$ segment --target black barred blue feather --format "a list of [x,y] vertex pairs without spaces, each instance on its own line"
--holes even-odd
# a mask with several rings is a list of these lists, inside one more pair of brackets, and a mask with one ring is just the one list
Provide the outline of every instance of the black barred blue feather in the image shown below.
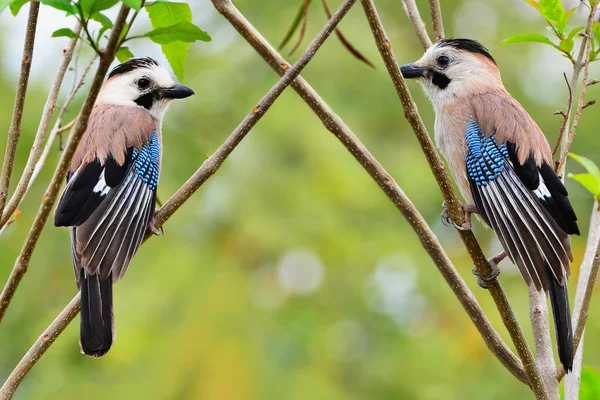
[[159,166],[160,148],[156,132],[152,132],[149,143],[144,143],[141,149],[134,149],[133,152],[132,159],[135,165],[135,169],[146,185],[152,190],[156,190],[159,174]]

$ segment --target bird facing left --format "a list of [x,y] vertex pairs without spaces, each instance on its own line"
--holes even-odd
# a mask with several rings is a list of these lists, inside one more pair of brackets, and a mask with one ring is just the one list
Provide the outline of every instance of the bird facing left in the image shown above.
[[174,82],[167,70],[152,58],[134,58],[112,69],[98,96],[85,131],[72,160],[67,177],[67,184],[55,212],[54,225],[71,227],[71,252],[76,281],[81,293],[80,347],[83,354],[101,358],[110,348],[116,336],[113,312],[112,285],[124,275],[132,258],[140,246],[147,228],[152,228],[162,151],[161,121],[172,100],[189,97],[195,93],[190,88]]

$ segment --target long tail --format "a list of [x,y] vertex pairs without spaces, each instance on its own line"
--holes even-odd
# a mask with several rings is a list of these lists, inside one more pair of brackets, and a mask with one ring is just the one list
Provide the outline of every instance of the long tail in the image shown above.
[[549,295],[551,302],[554,321],[559,358],[567,373],[572,370],[574,356],[573,341],[573,334],[569,302],[567,289],[566,276],[564,280],[564,285],[560,284],[553,275],[549,265],[546,262],[546,268],[549,285]]
[[113,343],[114,327],[112,292],[112,274],[105,280],[100,279],[99,274],[89,275],[82,269],[80,282],[81,294],[81,312],[80,341],[81,351],[86,355],[94,357],[100,357],[107,353]]

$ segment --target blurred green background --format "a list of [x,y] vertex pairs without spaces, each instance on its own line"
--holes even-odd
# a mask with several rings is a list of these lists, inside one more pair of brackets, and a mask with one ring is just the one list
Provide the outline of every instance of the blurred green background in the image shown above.
[[[529,389],[511,376],[490,352],[402,216],[369,176],[296,94],[288,89],[215,175],[165,224],[165,235],[153,238],[139,250],[125,278],[114,287],[117,341],[106,357],[96,360],[79,355],[77,319],[54,344],[21,385],[16,399],[448,399],[499,399],[531,397]],[[441,195],[400,106],[358,3],[340,26],[352,43],[377,65],[374,70],[352,58],[333,35],[302,74],[387,169],[432,226],[456,266],[502,336],[510,341],[488,292],[477,286],[471,263],[454,229],[440,224]],[[193,0],[194,22],[210,33],[213,42],[192,44],[184,82],[196,91],[196,96],[173,105],[164,122],[164,154],[158,196],[164,202],[215,150],[277,80],[277,76],[213,8],[209,0]],[[520,33],[545,31],[545,22],[523,0],[441,0],[447,35],[477,38],[489,47],[499,64],[506,87],[524,105],[554,145],[562,119],[552,114],[565,106],[567,90],[561,74],[570,74],[570,64],[548,46],[531,44],[497,47],[501,40]],[[76,293],[70,259],[69,232],[48,224],[43,232],[28,271],[0,327],[0,380],[4,380],[33,342]],[[41,26],[15,170],[22,171],[64,40],[49,38],[51,30]],[[6,12],[0,18],[2,69],[0,76],[0,146],[3,154],[10,119],[27,10],[25,6],[16,19]],[[59,156],[56,148],[23,205],[21,217],[5,231],[0,241],[0,276],[3,281],[9,274]],[[274,46],[280,43],[301,1],[239,0],[234,3]],[[418,60],[423,52],[398,0],[378,0],[377,5],[400,63]],[[566,181],[584,234],[573,239],[575,261],[569,287],[573,296],[586,238],[592,198],[577,182]],[[531,339],[526,286],[512,265],[504,261],[500,279],[527,335]],[[584,112],[572,150],[600,162],[596,105]],[[595,295],[587,328],[584,364],[599,368],[600,299]],[[299,51],[287,59],[294,61],[327,20],[317,0],[310,8],[307,35]],[[433,111],[416,83],[409,83],[428,129],[433,130]],[[492,233],[476,223],[475,232],[489,256],[501,250]],[[43,25],[72,26],[74,22],[42,6]],[[156,44],[131,42],[135,56],[150,55],[164,61]],[[145,16],[133,31],[142,33],[150,26]],[[67,115],[72,119],[82,100],[82,93]],[[428,21],[427,1],[419,1],[424,20]],[[583,14],[575,14],[570,26],[582,25]],[[570,161],[568,171],[581,172],[581,168]],[[595,85],[589,89],[589,98],[599,95]],[[90,53],[86,49],[80,58],[83,65]],[[569,9],[579,1],[564,2]],[[599,77],[595,64],[591,77]],[[332,8],[342,1],[330,0]]]

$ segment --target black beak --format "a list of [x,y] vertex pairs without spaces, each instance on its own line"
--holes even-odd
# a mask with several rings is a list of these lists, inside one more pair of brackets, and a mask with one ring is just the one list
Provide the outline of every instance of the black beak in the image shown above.
[[161,88],[158,90],[159,94],[159,98],[174,99],[179,99],[186,98],[190,96],[195,94],[193,90],[183,85],[179,84],[175,84],[175,85],[169,88]]
[[415,67],[413,63],[412,63],[400,66],[400,70],[404,78],[409,79],[419,78],[424,77],[427,70],[426,68]]

